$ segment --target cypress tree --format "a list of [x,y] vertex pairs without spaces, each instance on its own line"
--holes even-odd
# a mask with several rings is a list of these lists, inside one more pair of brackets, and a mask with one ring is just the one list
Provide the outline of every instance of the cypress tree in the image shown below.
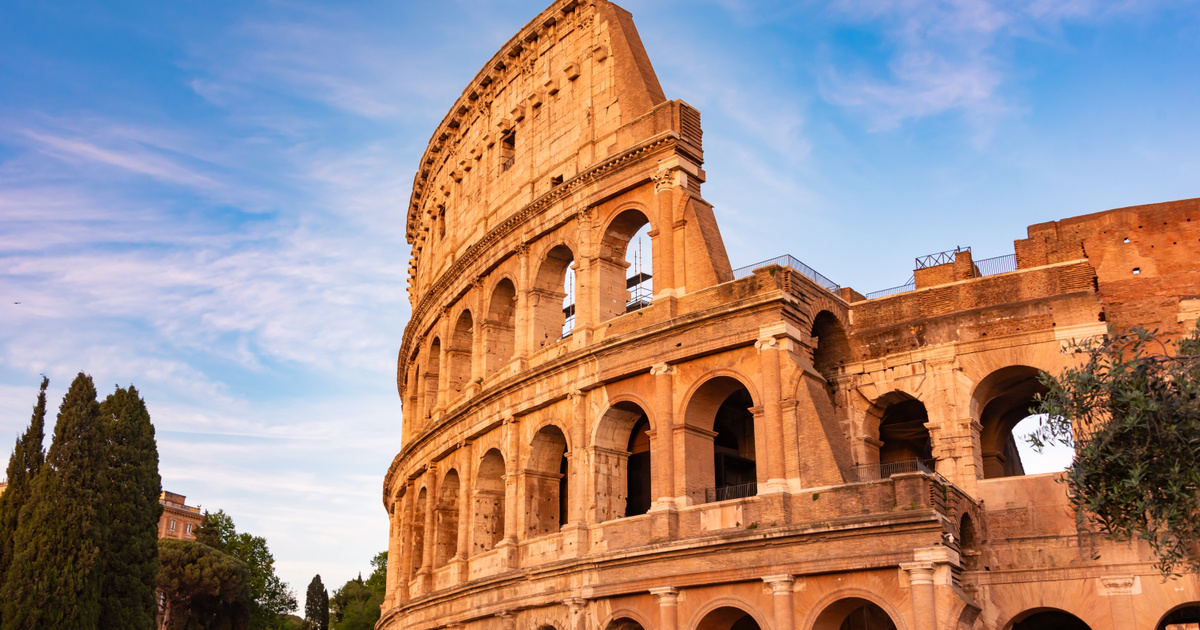
[[4,578],[12,558],[14,537],[18,526],[18,520],[21,509],[29,499],[33,480],[40,471],[45,459],[43,444],[48,379],[43,376],[41,387],[29,427],[16,443],[7,468],[7,489],[0,496],[0,585],[4,583]]
[[328,630],[329,604],[329,599],[327,591],[323,585],[319,573],[313,579],[308,586],[305,605],[305,616],[309,630]]
[[105,509],[101,492],[105,469],[103,436],[95,388],[90,377],[80,373],[73,382],[60,407],[52,444],[43,467],[34,480],[31,495],[21,512],[13,546],[14,552],[0,595],[3,605],[3,629],[71,628],[85,630],[97,629],[100,607],[100,546],[104,540]]
[[99,406],[107,442],[105,450],[107,470],[105,499],[109,520],[103,545],[99,627],[126,630],[154,630],[157,611],[155,588],[159,566],[157,528],[163,509],[159,499],[161,488],[155,433],[147,408],[134,386],[119,388]]

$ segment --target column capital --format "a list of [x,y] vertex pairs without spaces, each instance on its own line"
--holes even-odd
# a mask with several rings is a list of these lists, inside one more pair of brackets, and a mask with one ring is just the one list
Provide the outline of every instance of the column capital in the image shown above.
[[679,591],[674,587],[660,587],[649,589],[649,592],[656,597],[660,606],[673,606],[677,605]]
[[666,363],[661,363],[652,366],[650,371],[652,375],[669,375],[675,372],[674,366]]
[[792,575],[788,574],[766,576],[762,577],[763,582],[769,586],[774,594],[790,593],[795,580]]
[[577,611],[587,606],[588,600],[581,597],[571,597],[563,600],[564,605],[568,606],[573,611]]
[[573,388],[568,391],[567,396],[570,400],[576,401],[587,394],[581,389],[577,388]]
[[778,350],[779,343],[777,339],[773,337],[769,337],[756,340],[755,347],[760,353],[764,350]]
[[900,564],[900,568],[908,574],[909,580],[912,586],[927,585],[933,586],[934,567],[932,563],[928,562],[909,562]]

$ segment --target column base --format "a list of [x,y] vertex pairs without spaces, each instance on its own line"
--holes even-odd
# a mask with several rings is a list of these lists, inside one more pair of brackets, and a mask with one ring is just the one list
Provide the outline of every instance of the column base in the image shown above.
[[456,583],[463,583],[469,581],[469,565],[466,559],[461,557],[456,556],[449,561],[449,565],[453,567],[452,574],[454,575]]
[[509,568],[519,568],[519,548],[515,540],[506,537],[496,544],[495,548],[504,559],[504,565]]
[[561,557],[568,558],[580,557],[587,554],[590,549],[589,529],[583,525],[574,523],[565,525],[561,528],[562,544]]
[[432,588],[432,571],[428,568],[421,568],[415,576],[413,586],[410,590],[415,591],[412,596],[415,598],[431,592]]
[[664,541],[678,538],[678,510],[674,503],[655,503],[660,507],[656,510],[653,505],[649,513],[651,520],[651,541]]

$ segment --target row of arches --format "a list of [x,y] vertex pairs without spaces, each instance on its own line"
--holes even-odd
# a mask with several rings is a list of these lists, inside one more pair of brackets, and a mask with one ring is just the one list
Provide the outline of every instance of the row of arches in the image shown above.
[[577,257],[571,242],[558,242],[544,252],[536,264],[531,264],[527,282],[518,270],[501,271],[487,289],[487,295],[480,305],[460,305],[447,310],[454,313],[450,327],[444,331],[435,323],[427,340],[418,346],[409,360],[405,386],[411,411],[406,418],[411,424],[424,424],[437,410],[460,397],[471,382],[479,382],[502,370],[516,355],[528,355],[573,334],[578,309],[586,307],[577,303],[580,293],[587,293],[600,322],[649,305],[653,291],[651,221],[640,209],[628,209],[620,213],[605,227],[593,279],[586,283],[577,276]]
[[[571,452],[566,433],[557,425],[550,422],[539,429],[522,449],[526,454],[522,466],[510,465],[500,448],[491,447],[478,456],[473,479],[464,479],[456,466],[437,473],[440,480],[427,480],[419,486],[412,509],[410,544],[411,569],[414,574],[428,563],[430,571],[446,565],[454,559],[471,557],[495,549],[508,533],[508,493],[518,493],[524,497],[521,539],[530,539],[560,531],[572,518],[572,484],[586,484],[586,471],[574,469],[573,462],[581,460],[581,448]],[[601,417],[588,456],[596,494],[594,520],[604,521],[647,514],[654,499],[654,471],[649,415],[641,405],[627,400],[617,402]],[[716,377],[699,389],[692,409],[711,430],[709,464],[702,474],[711,501],[752,495],[756,492],[757,469],[755,460],[753,399],[745,386],[731,377]],[[431,521],[435,531],[424,531]],[[427,558],[423,548],[433,548]]]

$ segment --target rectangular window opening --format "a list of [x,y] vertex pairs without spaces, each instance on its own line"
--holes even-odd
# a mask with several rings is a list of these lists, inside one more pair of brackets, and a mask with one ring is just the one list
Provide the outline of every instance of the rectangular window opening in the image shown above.
[[502,172],[507,171],[513,166],[515,159],[515,132],[510,132],[501,139],[500,155]]

